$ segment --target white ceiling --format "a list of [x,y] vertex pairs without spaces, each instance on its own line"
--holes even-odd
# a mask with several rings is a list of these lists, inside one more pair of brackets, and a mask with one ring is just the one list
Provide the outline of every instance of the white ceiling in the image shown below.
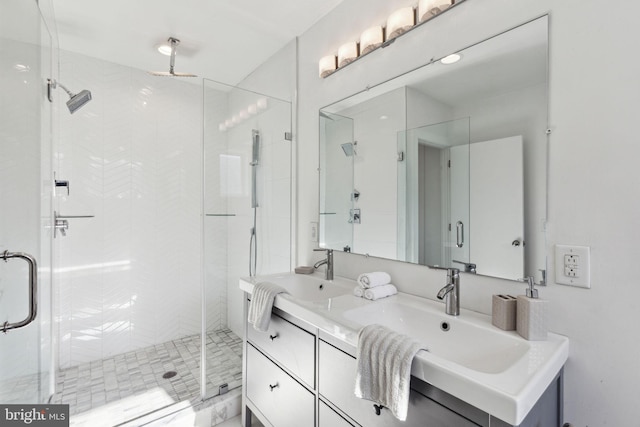
[[60,48],[66,50],[149,71],[169,71],[169,58],[158,53],[155,46],[171,36],[182,40],[177,49],[175,72],[191,72],[226,84],[236,84],[297,36],[303,33],[343,0],[57,0],[53,0]]

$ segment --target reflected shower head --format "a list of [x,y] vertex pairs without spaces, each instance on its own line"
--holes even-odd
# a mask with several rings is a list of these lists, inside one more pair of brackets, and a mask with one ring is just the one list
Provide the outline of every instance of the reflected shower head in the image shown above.
[[71,114],[72,114],[87,103],[92,99],[92,95],[90,91],[85,89],[76,94],[73,93],[60,83],[54,80],[50,79],[48,81],[48,100],[53,103],[52,90],[59,86],[68,94],[70,98],[66,104]]
[[357,154],[356,149],[355,151],[357,142],[353,142],[355,143],[347,143],[341,144],[341,147],[347,157],[351,157]]

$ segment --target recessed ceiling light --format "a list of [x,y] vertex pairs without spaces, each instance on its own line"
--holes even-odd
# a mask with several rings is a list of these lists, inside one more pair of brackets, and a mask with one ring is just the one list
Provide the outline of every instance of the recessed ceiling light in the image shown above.
[[170,45],[164,44],[160,44],[162,45],[158,45],[157,48],[158,52],[164,55],[169,56],[171,55],[171,51],[172,49]]
[[440,60],[441,63],[447,65],[452,64],[457,62],[461,59],[461,55],[459,54],[452,54],[445,57]]
[[382,115],[378,118],[381,120],[385,120],[388,119],[388,116],[386,115]]

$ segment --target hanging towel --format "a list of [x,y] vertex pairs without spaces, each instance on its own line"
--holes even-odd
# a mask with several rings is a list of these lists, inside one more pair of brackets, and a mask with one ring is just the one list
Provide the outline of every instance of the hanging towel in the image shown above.
[[370,288],[387,284],[391,283],[391,278],[389,274],[385,272],[372,272],[370,273],[363,273],[358,276],[357,281],[363,288]]
[[355,387],[355,395],[360,398],[373,401],[389,409],[396,418],[402,421],[406,420],[408,409],[410,390],[411,366],[413,359],[419,350],[426,350],[425,346],[412,338],[389,329],[381,325],[374,324],[364,327],[359,333],[357,351],[357,367]]
[[256,330],[264,332],[268,330],[274,300],[277,294],[282,293],[286,293],[286,290],[280,286],[269,282],[260,282],[254,286],[248,312],[248,322],[253,325]]
[[354,288],[353,292],[354,296],[359,297],[364,297],[364,293],[365,289],[359,285],[356,285]]
[[394,285],[390,284],[386,284],[372,288],[364,289],[364,298],[371,300],[375,300],[383,298],[397,294],[397,289]]

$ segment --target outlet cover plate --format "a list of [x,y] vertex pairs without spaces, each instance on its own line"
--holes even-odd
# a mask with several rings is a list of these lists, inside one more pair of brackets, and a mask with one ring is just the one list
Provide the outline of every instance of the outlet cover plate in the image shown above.
[[555,245],[555,283],[584,288],[590,288],[590,247],[582,246],[560,245]]

